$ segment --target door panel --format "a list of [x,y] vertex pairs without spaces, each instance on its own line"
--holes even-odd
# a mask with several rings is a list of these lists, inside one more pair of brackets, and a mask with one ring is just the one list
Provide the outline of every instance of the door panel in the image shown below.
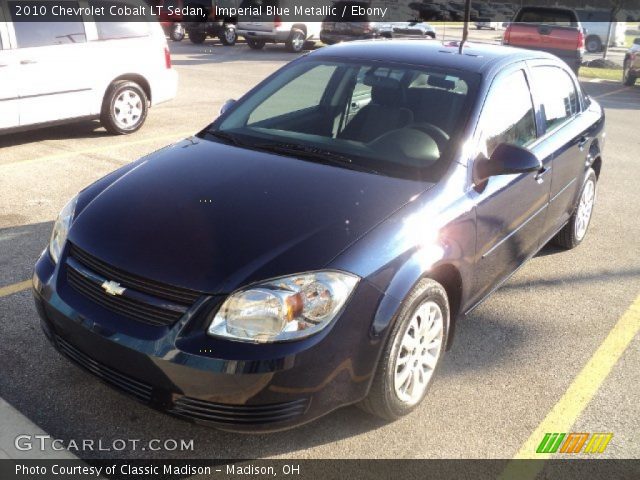
[[[471,195],[475,198],[477,222],[477,250],[474,300],[481,299],[509,275],[538,248],[549,199],[551,172],[551,162],[547,161],[542,163],[546,170],[532,173],[494,176],[487,180],[485,185],[478,185]],[[526,77],[522,69],[501,75],[493,84],[480,120],[480,144],[478,156],[489,158],[494,149],[502,142],[530,148],[541,160],[549,157],[543,148],[532,146],[537,140],[537,129],[534,109]]]
[[[27,125],[83,116],[90,113],[92,101],[91,68],[87,68],[96,60],[90,57],[83,19],[79,16],[64,22],[15,22],[9,23],[15,42],[16,73],[18,81],[18,93],[20,97],[20,125]],[[18,2],[8,2],[11,15],[15,16],[15,7]]]
[[553,144],[553,172],[551,184],[549,211],[544,233],[549,237],[569,219],[575,205],[575,199],[581,186],[579,180],[584,169],[590,140],[584,132],[588,126],[579,113],[579,105],[577,89],[570,75],[560,67],[547,65],[535,65],[531,67],[532,80],[536,97],[540,102],[541,117],[545,123],[546,143]]
[[2,15],[2,11],[0,11],[0,129],[18,126],[19,120],[18,81],[16,75],[16,67],[12,53],[9,47],[6,25],[3,20]]

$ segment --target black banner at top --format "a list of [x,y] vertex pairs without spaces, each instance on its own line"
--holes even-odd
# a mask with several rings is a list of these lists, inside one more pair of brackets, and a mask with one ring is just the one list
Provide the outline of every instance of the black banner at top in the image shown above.
[[[193,22],[222,21],[234,23],[241,22],[399,22],[421,21],[426,22],[458,22],[464,20],[465,0],[9,0],[6,20],[16,22],[67,22],[71,21],[128,22],[152,21]],[[621,3],[608,0],[565,0],[562,7],[557,7],[555,0],[490,1],[484,0],[472,0],[470,7],[470,18],[472,22],[491,22],[506,23],[512,21],[520,8],[530,5],[538,7],[545,6],[574,10],[582,22],[606,22],[614,15],[617,21],[640,22],[640,0],[627,0]]]

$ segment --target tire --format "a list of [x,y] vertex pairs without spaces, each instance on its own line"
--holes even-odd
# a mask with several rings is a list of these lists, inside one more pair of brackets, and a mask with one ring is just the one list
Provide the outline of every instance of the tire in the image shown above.
[[[109,133],[119,135],[130,134],[140,129],[144,123],[147,117],[149,101],[145,92],[137,83],[126,80],[121,80],[115,82],[108,88],[103,101],[100,119],[103,126]],[[124,112],[120,117],[123,107],[129,108],[129,112]]]
[[260,50],[264,48],[266,42],[264,40],[260,40],[248,39],[246,41],[248,46],[252,49],[255,50]]
[[[421,279],[403,301],[381,356],[368,396],[358,404],[363,410],[386,420],[393,421],[413,411],[424,399],[441,359],[448,334],[450,310],[446,292],[442,285],[432,279]],[[424,369],[426,363],[420,363],[424,357],[415,351],[415,345],[412,353],[406,346],[407,339],[411,340],[411,331],[417,338],[420,325],[424,325],[430,330],[429,324],[424,324],[425,318],[421,313],[436,311],[440,312],[440,331],[434,339],[439,342],[436,352],[430,355],[430,370],[425,376]],[[417,369],[422,371],[423,385],[414,383],[417,377],[411,373]],[[405,383],[401,379],[406,369],[410,369]],[[406,385],[406,395],[411,396],[409,400],[401,394]],[[418,385],[418,390],[414,393],[410,385]],[[421,337],[418,349],[422,344],[425,337]],[[400,362],[404,359],[404,367]],[[427,349],[423,347],[422,354]],[[434,318],[432,325],[436,325]]]
[[207,36],[206,32],[197,30],[191,30],[189,33],[189,37],[190,41],[194,44],[202,44],[206,41]]
[[602,49],[602,43],[599,37],[597,36],[588,36],[585,42],[585,49],[590,53],[596,53],[601,51]]
[[435,39],[436,37],[436,36],[435,32],[428,32],[427,31],[426,36],[432,38],[430,39]]
[[224,30],[218,37],[221,43],[226,46],[234,46],[237,40],[237,36],[236,29],[234,25],[229,24],[224,26]]
[[[553,239],[553,243],[565,249],[572,249],[580,245],[586,236],[592,215],[594,204],[595,206],[597,180],[596,175],[593,169],[589,169],[579,195],[577,204],[567,224]],[[590,203],[590,207],[583,206],[583,198]],[[588,208],[588,212],[585,212],[585,208]]]
[[175,42],[180,42],[184,39],[185,35],[185,30],[183,26],[179,25],[174,25],[171,30],[170,35],[171,40]]
[[628,86],[632,86],[634,85],[636,81],[636,77],[630,72],[630,65],[629,60],[625,60],[623,66],[623,76],[622,81],[623,85]]
[[304,50],[304,46],[306,39],[306,35],[302,30],[296,29],[292,29],[292,30],[288,39],[286,42],[286,46],[289,51],[293,53],[299,53]]

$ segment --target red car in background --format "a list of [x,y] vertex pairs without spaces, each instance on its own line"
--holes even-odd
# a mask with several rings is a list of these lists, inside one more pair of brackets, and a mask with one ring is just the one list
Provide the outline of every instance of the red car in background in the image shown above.
[[170,37],[174,41],[178,42],[183,40],[185,36],[185,29],[181,12],[183,5],[183,0],[158,0],[154,2],[156,7],[160,7],[159,21],[166,35]]

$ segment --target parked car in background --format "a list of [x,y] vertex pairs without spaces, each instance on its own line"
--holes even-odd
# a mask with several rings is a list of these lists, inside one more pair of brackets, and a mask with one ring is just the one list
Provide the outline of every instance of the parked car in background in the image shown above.
[[477,21],[474,23],[477,30],[478,29],[479,30],[484,28],[492,30],[497,30],[502,28],[503,22],[491,21]]
[[152,4],[156,7],[160,9],[158,19],[166,35],[170,37],[174,41],[179,42],[184,39],[186,31],[184,26],[181,12],[184,5],[184,0],[157,0]]
[[[299,53],[308,45],[320,39],[321,22],[283,22],[279,15],[269,15],[263,11],[261,15],[252,15],[244,16],[237,22],[238,36],[244,37],[250,49],[258,50],[264,48],[266,43],[284,43],[290,52]],[[245,0],[242,4],[242,8],[248,8],[261,4],[260,0]],[[269,5],[277,6],[282,2],[279,0],[272,0]]]
[[127,134],[137,131],[144,123],[150,107],[174,98],[177,90],[177,73],[172,67],[170,54],[163,30],[157,22],[102,22],[69,14],[63,22],[31,22],[17,21],[15,8],[10,8],[2,14],[2,8],[8,4],[0,1],[0,133],[20,129],[26,129],[81,119],[99,118],[106,130],[114,134]]
[[547,7],[527,6],[521,8],[516,14],[513,21],[506,28],[502,44],[524,48],[543,51],[554,54],[564,61],[577,73],[580,67],[584,55],[585,35],[577,14],[575,10],[557,7]]
[[[610,11],[604,10],[580,9],[575,10],[582,25],[585,30],[585,47],[586,51],[593,53],[601,51],[606,43],[610,23]],[[609,46],[624,46],[626,40],[625,36],[627,27],[626,22],[622,21],[612,21],[610,42]]]
[[640,38],[635,38],[632,45],[625,54],[623,65],[623,76],[622,81],[624,85],[631,86],[635,84],[636,80],[640,75]]
[[428,23],[418,20],[413,20],[406,22],[378,22],[374,24],[374,29],[378,32],[380,36],[387,38],[423,38],[428,37],[432,39],[436,37],[436,31],[434,27]]
[[183,18],[184,26],[191,42],[195,44],[202,44],[210,37],[217,37],[224,46],[232,46],[236,43],[238,36],[236,29],[237,17],[228,17],[217,15],[217,6],[231,8],[238,7],[240,0],[183,0],[186,6],[195,7],[199,7],[205,11],[203,16]]
[[[34,267],[33,292],[43,331],[60,353],[105,381],[149,405],[185,419],[230,430],[274,431],[303,424],[345,405],[356,404],[385,420],[394,420],[415,410],[425,397],[458,324],[550,240],[567,250],[579,246],[587,235],[603,160],[605,116],[597,102],[585,95],[567,65],[550,54],[491,45],[468,46],[463,51],[433,41],[356,41],[316,50],[287,64],[236,102],[227,102],[220,117],[197,134],[129,164],[90,185],[67,203],[54,225],[51,240]],[[457,391],[444,401],[457,402]]]

